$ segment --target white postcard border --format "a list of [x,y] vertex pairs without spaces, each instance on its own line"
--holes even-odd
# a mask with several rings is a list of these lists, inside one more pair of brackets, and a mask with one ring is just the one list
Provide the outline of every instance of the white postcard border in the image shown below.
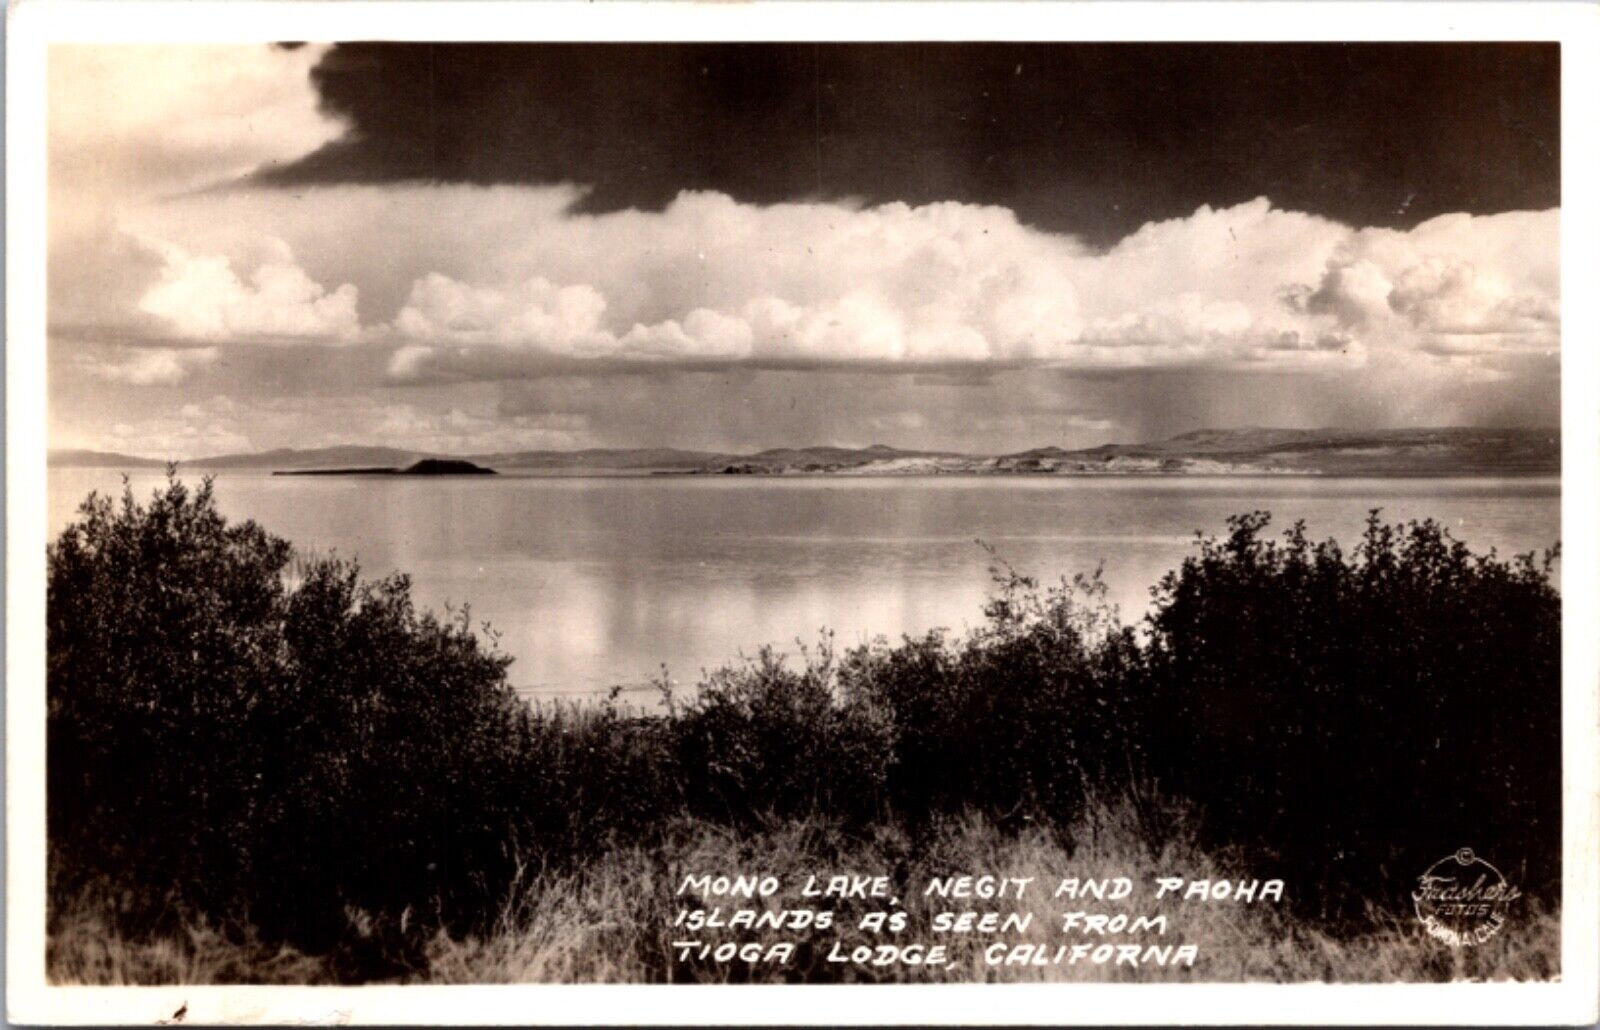
[[[797,3],[617,2],[599,3],[273,2],[24,0],[7,11],[7,511],[6,698],[8,1018],[22,1023],[153,1023],[185,1006],[190,1023],[703,1024],[1197,1023],[1586,1024],[1596,1021],[1600,979],[1600,538],[1600,235],[1600,5],[1593,3],[1213,3]],[[46,516],[45,223],[45,49],[49,42],[219,42],[281,39],[510,40],[1325,40],[1559,40],[1562,44],[1562,255],[1564,882],[1561,981],[1547,984],[1269,985],[1265,984],[825,986],[53,987],[44,977],[44,607]]]

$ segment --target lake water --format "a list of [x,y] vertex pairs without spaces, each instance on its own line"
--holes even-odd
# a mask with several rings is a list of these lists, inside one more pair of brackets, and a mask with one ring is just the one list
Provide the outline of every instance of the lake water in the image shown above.
[[[1193,551],[1196,530],[1220,533],[1229,514],[1265,508],[1279,529],[1303,517],[1314,535],[1354,545],[1368,508],[1381,507],[1388,519],[1434,517],[1476,549],[1498,548],[1503,554],[1545,548],[1561,536],[1558,479],[1074,478],[1029,477],[847,478],[652,477],[310,478],[239,472],[217,476],[217,501],[227,516],[252,518],[307,552],[357,557],[369,577],[400,569],[411,574],[417,601],[435,609],[466,602],[501,633],[517,687],[537,696],[586,696],[616,684],[640,684],[666,670],[680,684],[766,643],[791,652],[830,626],[840,646],[942,626],[958,631],[980,620],[992,559],[975,541],[988,543],[1017,570],[1050,581],[1103,563],[1112,598],[1130,620],[1145,614],[1151,585]],[[50,472],[50,526],[58,533],[90,490],[120,491],[118,472],[69,468]],[[136,473],[131,481],[142,498],[162,480],[159,473]]]

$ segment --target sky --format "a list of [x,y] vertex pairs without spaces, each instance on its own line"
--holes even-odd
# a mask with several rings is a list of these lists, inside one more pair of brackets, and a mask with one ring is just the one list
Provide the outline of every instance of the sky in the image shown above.
[[1553,426],[1559,422],[1559,53],[1554,45],[1053,44],[543,45],[312,44],[275,46],[53,46],[48,59],[50,445],[181,459],[279,447],[379,444],[443,453],[656,445],[735,451],[813,444],[995,452],[1161,438],[1203,427]]

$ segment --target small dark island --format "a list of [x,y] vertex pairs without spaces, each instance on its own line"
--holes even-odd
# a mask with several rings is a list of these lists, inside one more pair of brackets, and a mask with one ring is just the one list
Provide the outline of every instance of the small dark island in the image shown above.
[[430,458],[420,460],[403,470],[400,474],[409,475],[497,475],[496,470],[477,465],[469,461],[458,459],[436,459]]
[[280,476],[337,476],[360,475],[383,476],[449,476],[472,475],[497,475],[497,471],[464,460],[427,458],[406,467],[372,467],[294,470],[277,470],[272,474]]

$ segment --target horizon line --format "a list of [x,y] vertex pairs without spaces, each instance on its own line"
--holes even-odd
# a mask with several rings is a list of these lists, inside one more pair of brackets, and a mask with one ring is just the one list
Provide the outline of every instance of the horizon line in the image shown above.
[[59,456],[91,454],[159,464],[189,464],[244,458],[256,458],[276,453],[301,454],[347,449],[399,452],[424,457],[465,458],[520,454],[570,455],[597,452],[617,453],[673,451],[688,455],[742,458],[778,451],[836,450],[862,452],[875,450],[969,458],[998,457],[1052,449],[1074,454],[1109,447],[1135,447],[1165,443],[1204,433],[1337,433],[1364,434],[1474,431],[1561,434],[1560,424],[1545,426],[1487,425],[1434,425],[1386,427],[1313,427],[1253,426],[1203,427],[1159,438],[1146,438],[1130,442],[1111,441],[1080,447],[1065,447],[1058,443],[1045,443],[998,451],[964,451],[935,447],[908,447],[876,442],[864,445],[829,443],[789,444],[742,450],[680,446],[670,444],[621,446],[597,445],[567,448],[534,447],[486,449],[458,452],[382,444],[342,443],[307,446],[276,446],[190,457],[154,457],[93,447],[46,447],[47,466]]

